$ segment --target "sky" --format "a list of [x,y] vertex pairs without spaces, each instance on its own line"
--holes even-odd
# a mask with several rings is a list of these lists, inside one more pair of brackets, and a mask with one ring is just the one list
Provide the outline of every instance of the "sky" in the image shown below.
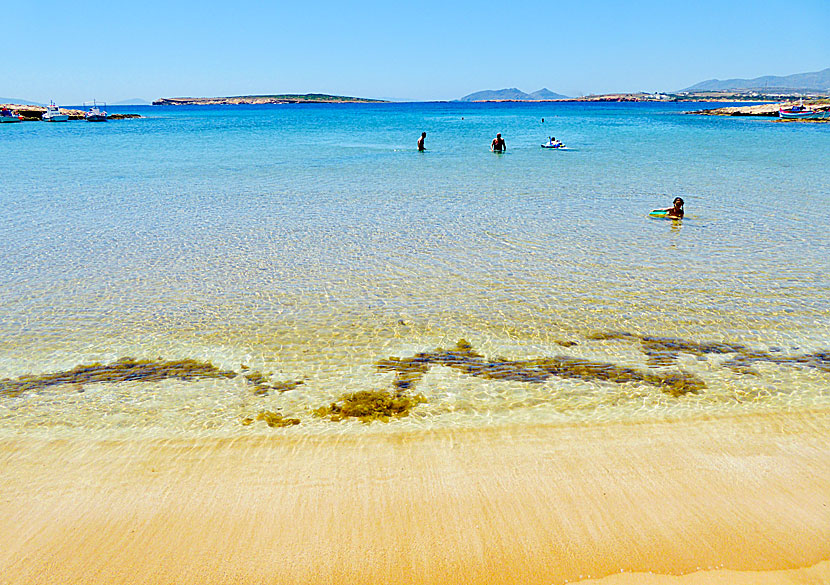
[[[195,97],[313,92],[362,97],[449,101],[479,90],[515,87],[530,92],[544,87],[572,97],[594,93],[679,90],[706,79],[746,78],[816,71],[830,67],[830,0],[801,0],[792,4],[762,0],[638,1],[482,0],[419,0],[414,2],[313,0],[268,2],[195,0],[70,5],[48,0],[36,4],[36,12],[6,21],[0,39],[0,97],[74,106],[94,99],[111,103],[134,98]],[[778,16],[791,7],[798,16]]]

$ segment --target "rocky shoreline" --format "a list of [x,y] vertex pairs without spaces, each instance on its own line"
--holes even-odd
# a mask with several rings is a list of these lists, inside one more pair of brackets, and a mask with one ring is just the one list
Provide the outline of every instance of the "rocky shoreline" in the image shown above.
[[[11,104],[0,104],[0,108],[6,108],[22,116],[22,121],[42,121],[42,115],[46,112],[46,107],[42,106]],[[84,120],[86,112],[82,110],[66,108],[59,108],[60,113],[68,115],[70,120]],[[118,114],[108,114],[106,119],[111,120],[140,118],[143,116],[136,114],[116,113]]]
[[[718,116],[745,116],[778,117],[780,108],[794,105],[798,105],[794,102],[789,102],[783,103],[778,102],[747,106],[735,106],[684,112],[690,114]],[[804,105],[810,107],[815,110],[830,110],[830,100],[817,100],[815,101],[805,101]],[[800,121],[819,122],[823,120],[811,120],[791,120],[794,121]]]

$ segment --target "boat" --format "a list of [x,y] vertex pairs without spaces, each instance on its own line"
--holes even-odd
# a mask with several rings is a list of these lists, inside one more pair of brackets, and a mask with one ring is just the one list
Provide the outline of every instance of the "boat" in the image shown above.
[[58,122],[67,121],[69,117],[67,114],[61,114],[59,108],[53,103],[55,102],[50,102],[50,104],[42,115],[41,120],[48,122]]
[[551,137],[548,142],[541,145],[542,148],[557,149],[564,149],[567,147],[561,141],[557,140],[553,137]]
[[85,115],[85,120],[89,122],[103,122],[107,120],[107,111],[102,110],[98,107],[97,103],[93,102],[93,105]]
[[803,104],[803,100],[802,99],[798,105],[792,105],[789,107],[783,107],[779,108],[779,117],[783,119],[826,119],[830,118],[830,110],[821,110],[812,108]]
[[0,123],[4,123],[19,122],[22,120],[22,116],[18,115],[17,113],[10,110],[4,107],[0,112]]

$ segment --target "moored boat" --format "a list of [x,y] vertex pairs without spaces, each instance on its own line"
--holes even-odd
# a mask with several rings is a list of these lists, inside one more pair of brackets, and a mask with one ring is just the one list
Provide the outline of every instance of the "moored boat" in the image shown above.
[[4,107],[0,112],[0,123],[15,122],[20,122],[23,118],[16,113]]
[[830,118],[830,110],[815,109],[804,105],[803,100],[797,105],[792,105],[789,107],[783,107],[779,108],[779,117],[783,119],[823,119]]
[[93,102],[93,105],[85,115],[85,120],[89,122],[102,122],[107,120],[107,111],[102,110],[98,107],[97,103]]
[[57,106],[52,101],[43,114],[41,118],[43,121],[50,122],[56,122],[67,121],[69,117],[67,114],[62,114]]

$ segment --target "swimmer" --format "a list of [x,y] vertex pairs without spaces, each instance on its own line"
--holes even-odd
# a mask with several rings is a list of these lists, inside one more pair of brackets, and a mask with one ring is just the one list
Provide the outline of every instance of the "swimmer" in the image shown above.
[[426,132],[422,132],[422,133],[417,143],[417,147],[419,151],[423,151],[425,150],[425,146],[424,141],[425,143]]
[[674,219],[682,219],[684,216],[684,208],[683,210],[684,201],[681,197],[676,197],[673,201],[673,207],[669,208],[665,210],[667,212],[666,217]]

